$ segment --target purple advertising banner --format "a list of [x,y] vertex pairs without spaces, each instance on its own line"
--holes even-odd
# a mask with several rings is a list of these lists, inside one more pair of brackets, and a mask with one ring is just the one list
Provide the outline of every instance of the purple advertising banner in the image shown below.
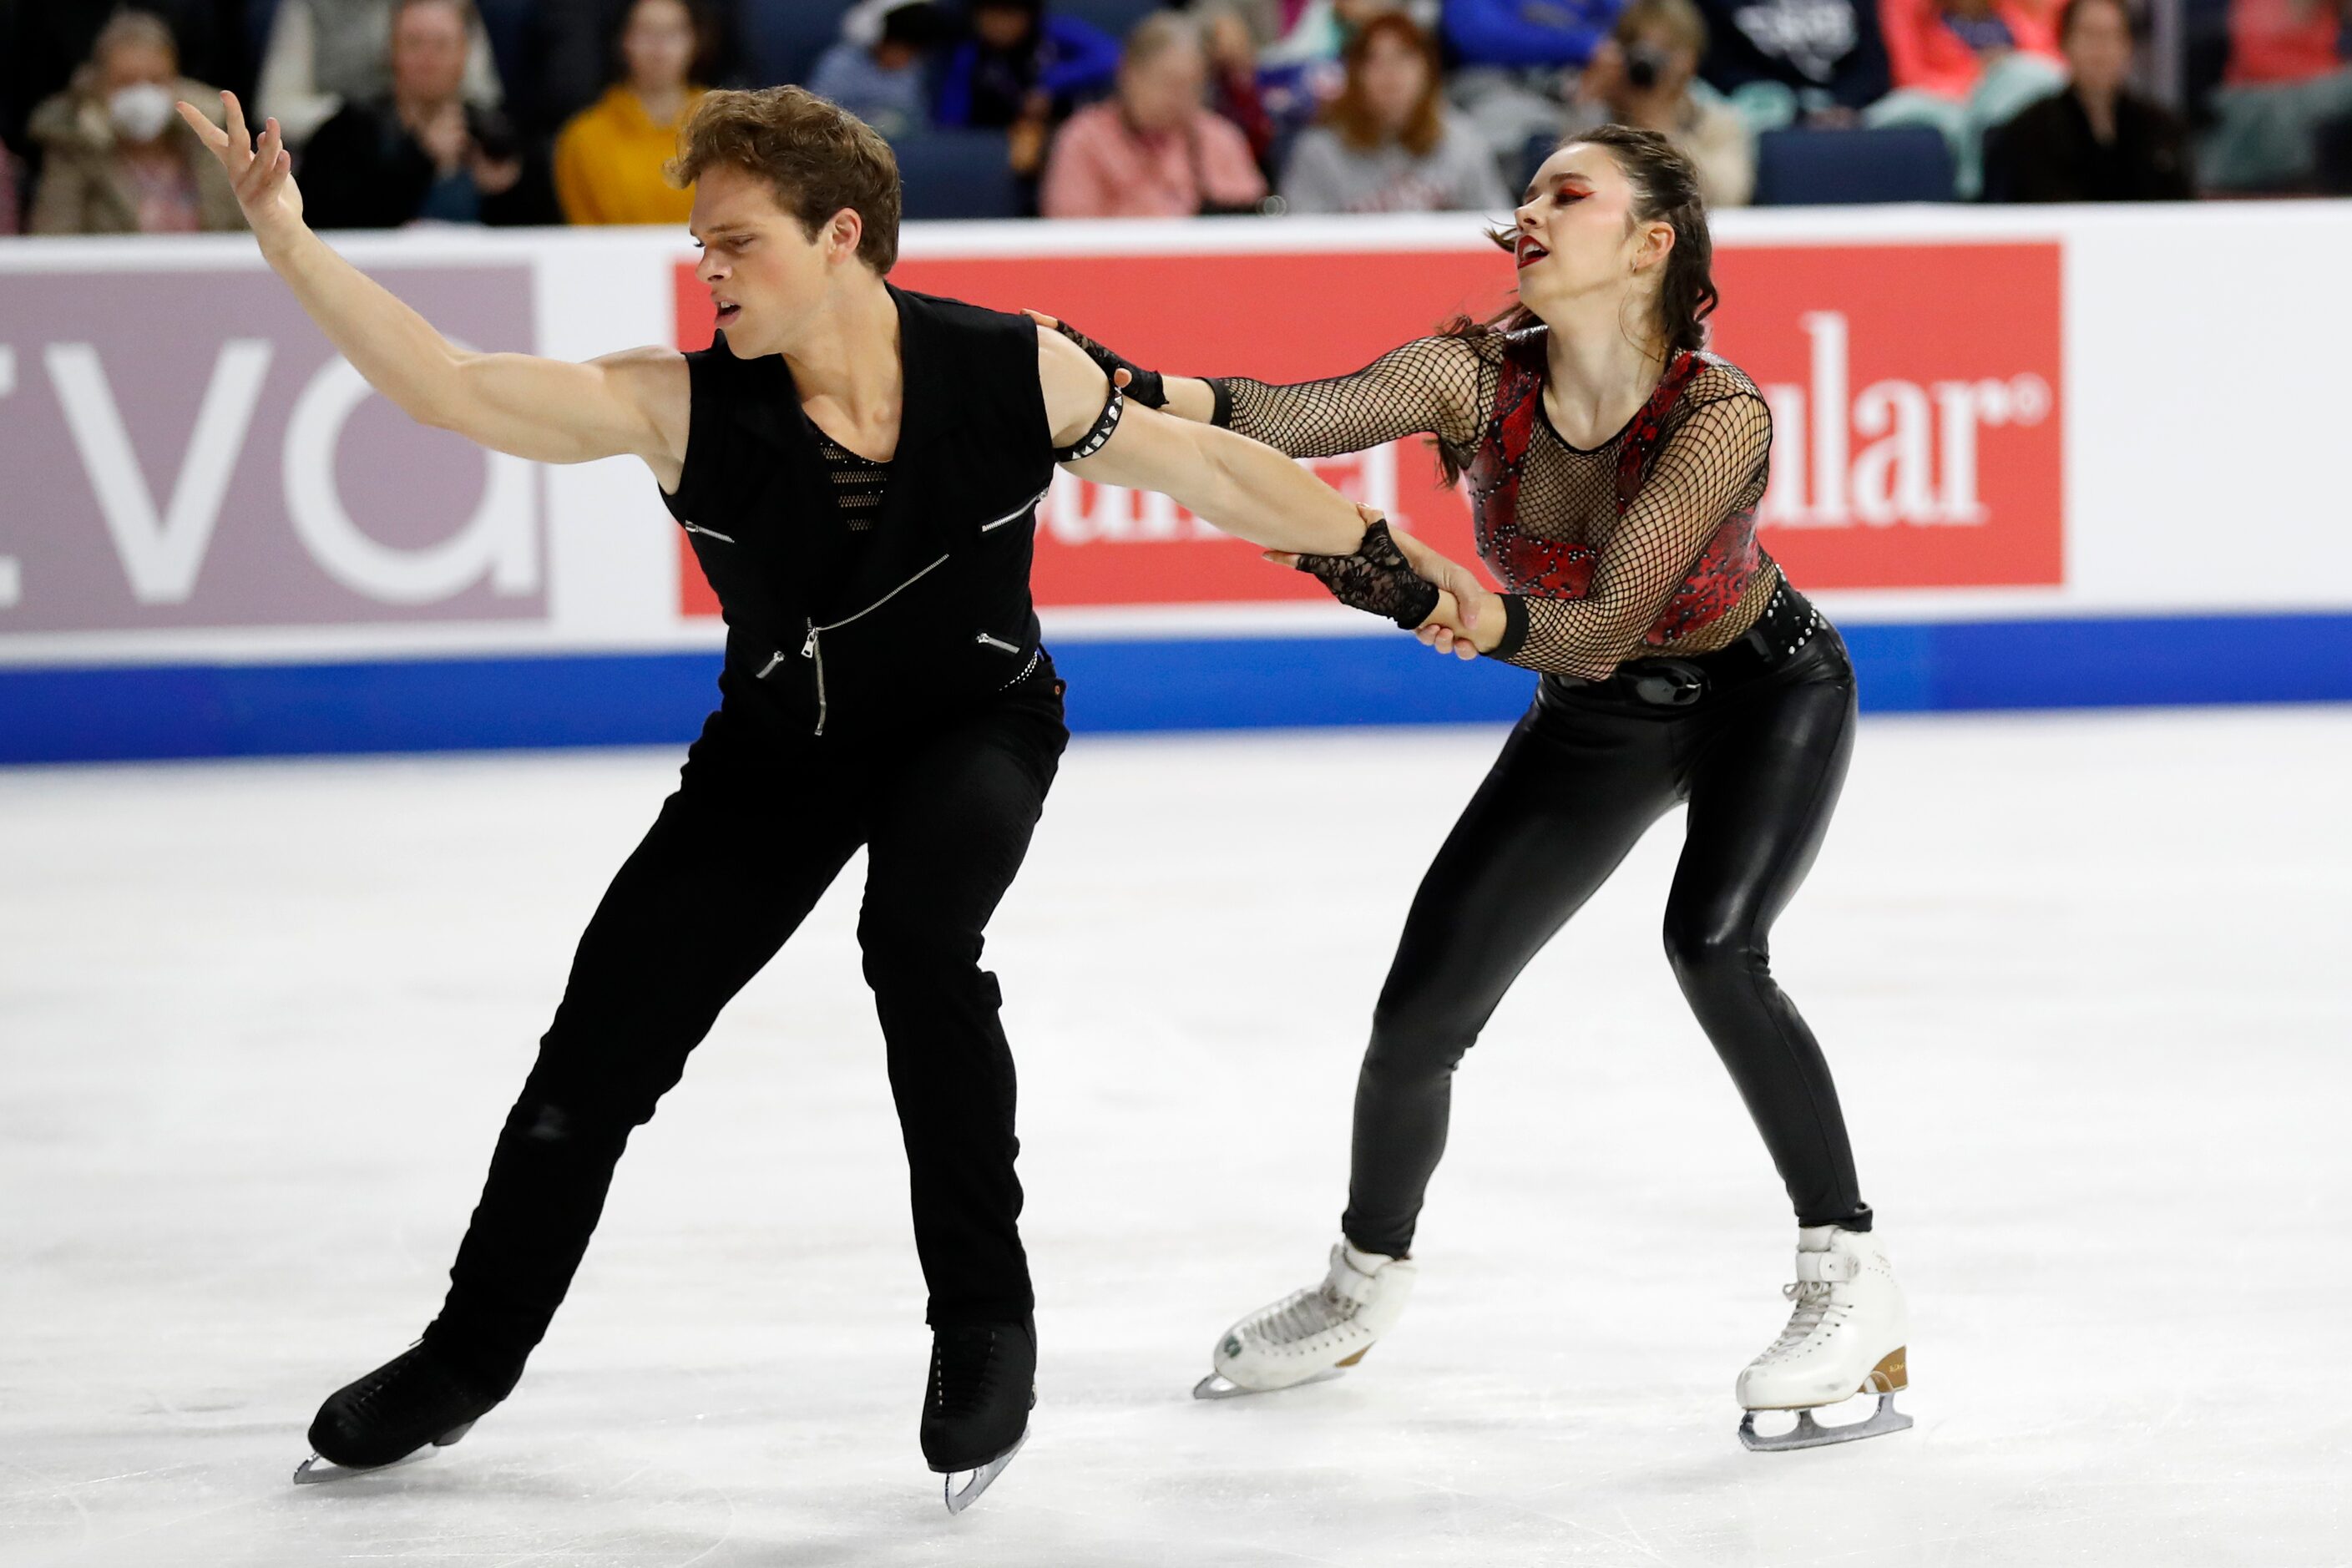
[[[0,634],[540,619],[547,599],[534,466],[415,424],[358,378],[273,276],[257,270],[163,270],[0,275]],[[533,348],[533,286],[530,264],[389,267],[374,274],[452,339],[476,350]]]

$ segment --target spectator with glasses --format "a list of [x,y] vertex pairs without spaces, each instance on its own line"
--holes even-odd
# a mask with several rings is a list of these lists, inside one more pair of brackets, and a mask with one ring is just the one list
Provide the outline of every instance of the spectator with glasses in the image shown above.
[[543,168],[524,149],[501,113],[467,100],[465,90],[472,8],[467,0],[396,0],[391,17],[389,97],[348,105],[318,131],[301,162],[308,222],[312,228],[396,227],[418,221],[524,225],[561,221]]
[[[256,89],[260,109],[278,121],[289,145],[299,148],[344,106],[380,100],[393,88],[389,43],[402,0],[278,0]],[[484,27],[468,4],[462,92],[467,101],[488,109],[502,106],[505,94]]]

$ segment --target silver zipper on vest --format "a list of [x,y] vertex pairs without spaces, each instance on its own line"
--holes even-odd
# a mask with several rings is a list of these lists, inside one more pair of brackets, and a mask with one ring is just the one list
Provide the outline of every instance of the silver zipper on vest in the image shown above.
[[1050,488],[1043,489],[1024,502],[999,518],[982,525],[980,531],[984,533],[1009,524],[1028,512],[1042,501],[1049,492]]
[[976,639],[979,644],[1010,654],[1017,655],[1021,650],[1019,645],[994,637],[984,631],[980,631]]
[[690,521],[680,520],[682,528],[690,535],[700,534],[732,544],[737,542],[733,536],[701,526]]
[[1021,669],[1000,686],[999,690],[1006,690],[1022,682],[1035,669],[1044,658],[1044,651],[1042,647],[1033,652]]
[[[828,708],[821,640],[822,634],[843,627],[865,617],[945,563],[950,557],[944,553],[911,577],[852,616],[821,626],[811,620],[807,622],[807,634],[800,653],[814,662],[818,702],[818,715],[814,733],[824,734]],[[761,673],[762,678],[772,670],[784,656],[778,651]]]

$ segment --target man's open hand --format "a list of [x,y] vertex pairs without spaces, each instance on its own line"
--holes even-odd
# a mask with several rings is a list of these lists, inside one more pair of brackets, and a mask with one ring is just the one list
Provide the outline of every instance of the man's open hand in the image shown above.
[[224,90],[221,94],[226,129],[218,128],[195,107],[183,100],[177,105],[179,112],[228,174],[247,225],[265,245],[289,236],[301,227],[302,201],[291,173],[291,161],[277,120],[268,118],[257,145],[250,134],[236,94]]

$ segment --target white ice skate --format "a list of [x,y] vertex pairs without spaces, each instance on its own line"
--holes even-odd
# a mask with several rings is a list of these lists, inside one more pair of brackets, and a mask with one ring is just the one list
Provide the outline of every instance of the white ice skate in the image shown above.
[[1401,1317],[1418,1272],[1415,1262],[1360,1251],[1343,1240],[1332,1247],[1328,1272],[1320,1285],[1291,1294],[1235,1323],[1220,1340],[1213,1353],[1213,1373],[1195,1386],[1195,1398],[1210,1399],[1275,1391],[1335,1376],[1356,1363]]
[[[1911,1427],[1911,1418],[1894,1409],[1893,1395],[1907,1387],[1907,1308],[1883,1247],[1874,1234],[1822,1226],[1800,1229],[1795,1282],[1782,1289],[1796,1309],[1780,1338],[1740,1373],[1736,1393],[1746,1412],[1738,1430],[1741,1442],[1752,1451],[1804,1448],[1885,1435]],[[1864,1394],[1877,1394],[1876,1410],[1864,1420],[1832,1426],[1817,1424],[1811,1411]],[[1755,1430],[1756,1414],[1762,1411],[1795,1411],[1795,1426],[1786,1433],[1764,1436]]]

